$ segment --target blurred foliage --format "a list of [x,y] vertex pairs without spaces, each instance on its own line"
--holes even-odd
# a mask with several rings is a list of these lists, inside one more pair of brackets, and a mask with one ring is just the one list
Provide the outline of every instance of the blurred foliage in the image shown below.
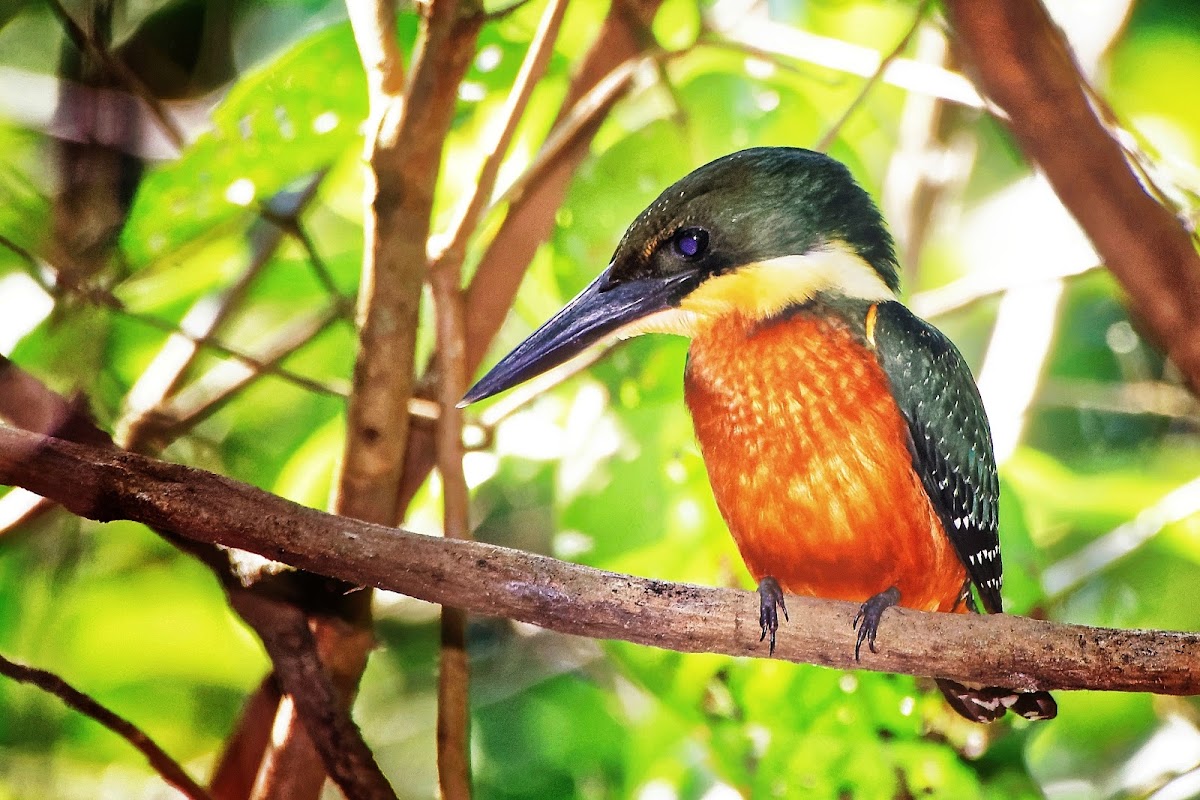
[[[0,247],[0,351],[62,393],[83,392],[103,427],[120,428],[151,394],[173,328],[191,330],[261,255],[266,258],[217,338],[229,348],[260,355],[298,318],[332,308],[335,319],[247,388],[190,422],[165,456],[229,474],[313,506],[325,505],[342,439],[342,397],[351,374],[355,339],[345,300],[355,293],[361,256],[361,135],[366,87],[342,5],[327,0],[227,2],[228,31],[206,31],[191,50],[198,81],[188,99],[214,103],[211,113],[187,116],[193,143],[145,171],[107,267],[88,286],[115,303],[90,302],[88,292],[48,295],[59,149],[21,81],[55,76],[65,39],[46,5],[15,3],[0,18],[0,235],[14,247]],[[863,798],[1186,797],[1200,794],[1200,710],[1192,700],[1061,693],[1058,722],[977,729],[951,715],[924,680],[574,640],[497,619],[472,622],[474,757],[479,797],[682,798],[772,797]],[[1196,406],[1149,407],[1119,390],[1141,386],[1153,397],[1179,391],[1168,368],[1127,317],[1117,286],[1103,271],[1067,277],[1047,331],[1037,342],[994,336],[1003,307],[995,288],[1027,282],[1056,292],[1054,277],[1096,266],[1055,204],[1001,126],[975,110],[952,109],[930,147],[968,145],[941,184],[938,206],[909,277],[914,294],[954,284],[975,294],[937,319],[983,374],[1007,353],[1037,353],[1034,392],[1013,417],[1024,433],[1003,468],[1006,601],[1013,611],[1084,623],[1200,630],[1193,594],[1200,547]],[[712,500],[680,394],[684,341],[641,338],[501,422],[492,449],[467,456],[480,538],[635,574],[714,585],[749,584]],[[231,614],[209,573],[143,528],[124,522],[101,526],[54,511],[0,540],[0,653],[57,672],[144,728],[198,775],[208,774],[244,698],[267,669],[260,645]],[[698,33],[730,5],[666,0],[652,33],[673,55],[615,108],[572,184],[551,239],[538,253],[494,353],[511,347],[603,267],[626,223],[667,184],[701,163],[744,145],[813,145],[855,100],[863,79],[800,61],[772,62],[723,43],[695,46]],[[1140,0],[1089,71],[1185,213],[1194,214],[1200,147],[1200,13],[1192,0]],[[34,689],[0,680],[0,798],[161,796],[146,766],[126,744]],[[403,798],[434,795],[435,609],[387,594],[379,598],[381,647],[368,669],[355,715]],[[543,5],[534,1],[486,25],[460,100],[437,199],[436,227],[443,230],[475,174]],[[773,0],[760,4],[778,22],[887,53],[911,26],[916,4],[889,0]],[[909,95],[884,82],[867,95],[830,147],[875,195],[884,197]],[[501,177],[508,182],[531,160],[607,7],[600,2],[575,2]],[[112,35],[143,59],[198,12],[185,0],[123,5]],[[292,236],[264,250],[265,210],[317,175],[320,185],[300,219],[316,253]],[[188,388],[214,385],[239,362],[209,347],[182,378]],[[417,496],[408,524],[437,533],[440,495],[436,478]],[[1145,523],[1098,562],[1078,557],[1119,525]],[[1055,6],[1073,36],[1095,14],[1087,1]],[[406,12],[396,26],[405,54],[411,53],[418,21]],[[988,404],[1001,417],[1011,376],[1000,375]],[[1037,202],[1007,200],[1029,187]],[[1066,576],[1057,590],[1043,576]]]

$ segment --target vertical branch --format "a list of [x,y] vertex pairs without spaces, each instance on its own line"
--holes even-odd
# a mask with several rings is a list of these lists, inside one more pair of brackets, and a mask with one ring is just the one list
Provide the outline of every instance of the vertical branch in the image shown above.
[[[363,266],[358,308],[359,346],[347,416],[347,434],[333,505],[338,514],[390,525],[397,517],[396,490],[408,436],[409,415],[404,412],[411,397],[419,304],[427,266],[425,249],[444,141],[453,118],[458,85],[473,57],[478,30],[485,16],[477,0],[434,0],[424,6],[412,72],[405,76],[395,33],[396,3],[390,0],[346,4],[368,81],[370,114],[366,150]],[[351,703],[372,645],[370,592],[339,584],[308,596],[314,640],[344,707]],[[317,798],[323,785],[324,769],[297,716],[298,702],[283,702],[276,722],[277,738],[264,760],[262,773],[274,779],[256,786],[256,797]]]
[[[447,538],[465,539],[470,537],[468,491],[462,467],[462,412],[456,404],[466,391],[465,334],[463,293],[460,288],[460,270],[448,265],[433,271],[432,280],[437,322],[437,350],[442,366],[439,397],[441,408],[437,428],[437,462],[443,485],[444,533]],[[438,691],[437,758],[442,797],[448,800],[461,800],[471,795],[469,751],[469,669],[465,636],[466,615],[461,609],[443,606],[441,624],[441,653]]]
[[[441,408],[436,431],[436,460],[443,484],[444,530],[446,537],[464,539],[470,536],[468,490],[462,468],[462,413],[456,404],[465,392],[469,375],[461,273],[467,245],[492,195],[499,169],[535,85],[544,72],[566,8],[566,0],[550,0],[509,95],[504,112],[504,123],[483,164],[475,190],[462,208],[445,249],[438,255],[430,276],[436,312],[437,345],[436,355],[440,366],[439,400]],[[469,666],[466,639],[466,615],[460,608],[442,607],[441,646],[438,693],[437,758],[442,797],[457,800],[471,797],[469,681]]]
[[[504,124],[483,163],[475,190],[463,207],[450,234],[446,248],[437,257],[431,275],[437,330],[437,359],[440,366],[439,402],[441,407],[436,434],[436,460],[443,485],[444,531],[447,538],[470,538],[468,490],[462,468],[462,413],[457,404],[466,390],[470,369],[467,362],[467,339],[461,278],[467,244],[490,200],[502,162],[537,81],[543,75],[566,8],[566,0],[550,0],[508,98],[504,112]],[[452,800],[462,800],[471,797],[469,679],[469,666],[466,637],[466,615],[460,608],[442,607],[441,642],[438,694],[437,760],[442,797]]]
[[[391,522],[395,515],[389,492],[400,470],[398,455],[404,452],[408,430],[407,415],[395,413],[410,396],[419,302],[426,264],[424,249],[437,166],[428,164],[428,146],[407,154],[399,148],[407,121],[428,111],[409,106],[404,91],[404,73],[395,34],[396,0],[377,0],[371,3],[347,3],[353,30],[367,76],[369,116],[365,146],[364,249],[358,312],[359,350],[354,372],[354,388],[348,406],[347,437],[338,479],[335,509],[340,513],[369,521]],[[423,54],[447,32],[434,29],[448,4],[435,2],[423,30]]]

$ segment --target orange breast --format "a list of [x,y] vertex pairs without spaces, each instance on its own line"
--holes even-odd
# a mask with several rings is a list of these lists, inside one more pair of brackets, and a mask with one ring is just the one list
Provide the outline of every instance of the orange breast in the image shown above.
[[757,327],[748,319],[733,317],[715,322],[693,340],[684,387],[715,498],[748,567],[757,580],[771,574],[791,593],[859,601],[895,585],[901,591],[901,605],[928,610],[951,610],[967,576],[914,471],[907,446],[906,425],[888,389],[887,379],[872,353],[839,322],[801,314]]

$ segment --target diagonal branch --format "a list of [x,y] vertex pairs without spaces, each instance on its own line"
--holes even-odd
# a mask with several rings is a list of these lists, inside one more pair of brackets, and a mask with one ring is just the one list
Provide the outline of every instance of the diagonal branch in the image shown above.
[[[501,199],[510,205],[498,232],[489,243],[466,291],[467,371],[477,369],[507,315],[525,272],[537,249],[552,232],[556,212],[563,201],[576,168],[588,154],[591,141],[607,115],[632,84],[635,68],[641,57],[652,45],[644,41],[644,32],[662,0],[627,0],[613,3],[597,36],[574,74],[551,132],[534,162]],[[429,433],[416,430],[409,446],[399,491],[399,506],[406,507],[433,465],[434,444]],[[427,390],[437,383],[436,359],[423,374],[420,387]]]
[[1200,390],[1200,338],[1193,335],[1200,325],[1200,260],[1190,236],[1178,220],[1146,191],[1131,167],[1117,139],[1099,119],[1088,99],[1084,80],[1062,34],[1038,0],[1012,0],[1002,3],[979,3],[968,0],[947,0],[946,7],[959,45],[985,93],[1007,112],[1012,132],[1024,150],[1045,173],[1062,202],[1076,218],[1113,274],[1128,292],[1131,306],[1195,390]]
[[193,780],[182,767],[140,728],[68,683],[58,675],[45,670],[16,663],[0,655],[0,673],[20,682],[35,686],[57,697],[65,704],[102,725],[123,738],[144,755],[152,767],[164,781],[178,789],[184,796],[193,800],[208,800],[209,794]]
[[[476,38],[484,16],[478,0],[435,0],[425,5],[412,71],[406,79],[396,38],[397,3],[393,0],[346,3],[367,77],[370,115],[366,145],[363,272],[358,305],[359,335],[353,389],[347,406],[347,434],[333,503],[339,512],[363,519],[391,523],[397,515],[396,492],[409,434],[409,415],[403,412],[411,398],[418,315],[427,262],[425,249],[445,138],[453,120],[459,84],[474,55]],[[345,708],[351,703],[371,648],[371,593],[351,591],[353,586],[330,587],[312,596],[312,626],[320,654]],[[303,698],[293,697],[281,704],[276,728],[281,731],[266,755],[257,794],[263,797],[317,798],[324,778],[310,738],[296,720]],[[374,762],[362,761],[360,766],[369,772]]]
[[533,92],[548,64],[567,5],[566,0],[551,0],[544,12],[538,29],[531,43],[512,87],[503,113],[504,123],[485,159],[474,191],[463,208],[451,231],[450,240],[443,253],[435,259],[439,262],[449,262],[456,265],[452,268],[460,271],[469,238],[474,234],[491,198],[502,163]]
[[930,0],[922,0],[915,13],[913,21],[906,33],[892,49],[880,59],[878,66],[866,80],[855,97],[839,117],[824,133],[813,147],[814,150],[824,153],[831,147],[853,114],[866,100],[880,82],[889,66],[905,51],[922,24],[928,10]]
[[[612,573],[482,543],[425,536],[318,512],[218,475],[139,456],[83,446],[0,426],[0,484],[19,485],[57,500],[76,513],[96,520],[132,519],[200,541],[239,548],[351,583],[381,588],[484,615],[508,617],[564,633],[618,639],[685,652],[709,652],[761,657],[767,653],[759,638],[757,596],[749,592],[678,584]],[[796,597],[788,599],[794,612],[775,651],[778,658],[841,668],[887,671],[1025,689],[1083,689],[1200,695],[1200,633],[1106,629],[998,615],[939,614],[898,608],[887,613],[881,650],[856,664],[851,620],[858,607],[851,603]]]
[[[364,800],[395,800],[396,795],[382,774],[356,726],[344,709],[345,702],[323,665],[305,611],[298,605],[250,591],[232,590],[229,595],[231,606],[262,635],[265,648],[276,666],[276,673],[287,702],[298,706],[297,717],[302,721],[330,776],[347,797]],[[286,661],[292,662],[288,670],[279,666]],[[304,791],[306,787],[298,786],[296,791]],[[270,763],[279,766],[278,760]]]

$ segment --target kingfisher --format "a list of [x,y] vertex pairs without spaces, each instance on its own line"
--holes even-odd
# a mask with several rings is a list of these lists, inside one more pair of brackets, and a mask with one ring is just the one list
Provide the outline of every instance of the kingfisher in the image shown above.
[[[990,430],[976,382],[950,339],[898,301],[899,271],[892,238],[876,205],[843,164],[819,152],[789,147],[762,147],[738,151],[700,167],[669,187],[630,224],[606,269],[566,306],[494,366],[463,398],[463,406],[513,387],[603,341],[654,332],[691,337],[684,375],[684,394],[717,505],[758,588],[762,634],[773,650],[785,593],[861,602],[855,619],[857,660],[864,641],[874,653],[882,614],[893,605],[943,613],[976,610],[971,585],[988,613],[1002,613],[1002,564],[998,534],[999,487]],[[1051,694],[936,681],[953,710],[976,722],[992,722],[1010,710],[1027,719],[1052,719],[1058,710]]]

